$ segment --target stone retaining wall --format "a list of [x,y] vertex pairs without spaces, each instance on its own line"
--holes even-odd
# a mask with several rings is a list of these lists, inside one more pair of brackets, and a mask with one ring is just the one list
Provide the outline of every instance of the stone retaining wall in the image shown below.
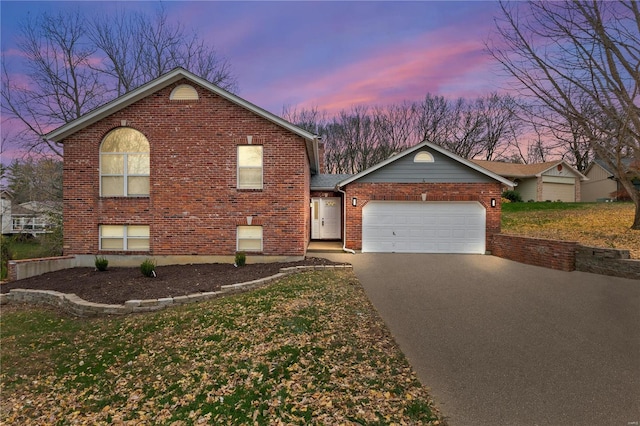
[[576,270],[580,271],[606,275],[640,280],[640,260],[630,259],[630,255],[628,250],[611,249],[578,245],[576,252]]
[[313,270],[340,269],[350,269],[353,265],[316,265],[314,266],[299,266],[282,268],[278,274],[268,277],[243,283],[222,286],[220,291],[196,293],[189,295],[146,300],[130,300],[121,305],[100,304],[86,301],[73,294],[67,294],[54,291],[42,290],[14,289],[6,294],[0,294],[0,304],[18,303],[41,304],[54,306],[79,317],[119,315],[160,310],[171,306],[182,305],[212,299],[227,295],[238,293],[265,286],[270,283],[291,274]]
[[574,270],[624,278],[640,279],[640,260],[630,259],[630,255],[628,250],[613,249],[583,246],[575,242],[560,241],[501,234],[493,236],[490,248],[493,255],[527,264],[566,271],[574,271]]

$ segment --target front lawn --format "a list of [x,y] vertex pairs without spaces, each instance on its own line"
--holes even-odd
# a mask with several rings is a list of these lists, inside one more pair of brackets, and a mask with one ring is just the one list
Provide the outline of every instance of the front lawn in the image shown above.
[[76,319],[48,309],[3,307],[0,328],[1,401],[0,423],[19,424],[203,424],[445,424],[436,414],[426,388],[421,385],[366,296],[360,284],[351,271],[324,271],[294,275],[263,289],[227,298],[174,308],[159,312],[120,318]]
[[633,222],[634,204],[621,202],[611,203],[580,203],[538,202],[536,203],[502,203],[502,232],[506,234],[522,235],[526,236],[559,240],[575,241],[588,246],[625,249],[629,250],[633,259],[640,259],[640,230],[631,230],[630,227]]

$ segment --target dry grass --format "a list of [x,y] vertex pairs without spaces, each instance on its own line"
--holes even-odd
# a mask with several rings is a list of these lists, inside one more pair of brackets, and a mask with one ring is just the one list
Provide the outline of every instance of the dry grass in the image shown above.
[[4,308],[1,318],[0,424],[41,425],[49,424],[140,425],[244,424],[249,425],[400,424],[441,425],[446,424],[436,410],[426,388],[422,386],[351,271],[326,271],[294,275],[263,289],[231,297],[169,309],[165,311],[121,318],[76,319],[67,317],[51,309],[31,308]]
[[599,247],[625,249],[629,250],[632,258],[640,260],[640,230],[630,230],[634,214],[634,205],[630,203],[567,204],[559,203],[515,203],[503,205],[502,220],[502,232],[506,234],[519,235],[559,240],[576,241],[584,245]]

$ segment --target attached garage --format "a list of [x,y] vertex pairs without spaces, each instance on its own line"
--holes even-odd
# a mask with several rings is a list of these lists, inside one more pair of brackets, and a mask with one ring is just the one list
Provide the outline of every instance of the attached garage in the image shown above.
[[543,176],[542,200],[569,202],[576,202],[576,184],[575,179],[569,178],[562,181],[558,181],[559,179],[552,180]]
[[425,253],[455,253],[484,254],[490,247],[492,236],[500,232],[501,195],[503,187],[513,188],[514,183],[495,174],[434,144],[423,142],[368,169],[339,182],[335,189],[343,194],[344,206],[344,248],[366,252]]
[[478,202],[419,202],[371,201],[363,208],[362,219],[362,252],[430,253],[458,253],[485,254],[486,209]]

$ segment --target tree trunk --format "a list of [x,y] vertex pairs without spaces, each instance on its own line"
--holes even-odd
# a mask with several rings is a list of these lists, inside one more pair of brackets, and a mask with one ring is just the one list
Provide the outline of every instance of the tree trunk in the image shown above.
[[640,230],[640,206],[636,201],[635,206],[635,211],[634,222],[631,228],[632,229],[636,230]]
[[620,179],[620,182],[625,189],[629,195],[635,206],[635,210],[634,219],[631,229],[640,230],[640,193],[629,179]]

